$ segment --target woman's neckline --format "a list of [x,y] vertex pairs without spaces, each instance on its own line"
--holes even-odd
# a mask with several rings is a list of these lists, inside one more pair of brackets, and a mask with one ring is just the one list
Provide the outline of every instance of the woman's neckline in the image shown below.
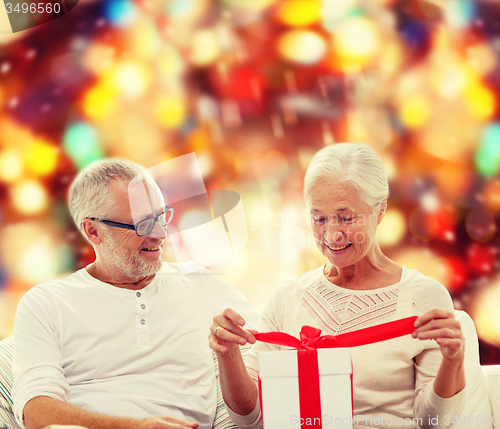
[[323,284],[328,287],[333,289],[337,289],[346,293],[363,294],[374,294],[388,290],[392,288],[397,288],[404,280],[408,275],[409,270],[406,266],[402,266],[401,275],[400,279],[395,283],[385,286],[375,288],[371,289],[359,289],[340,286],[332,282],[325,276],[325,272],[326,264],[325,264],[318,268],[320,271],[320,278]]

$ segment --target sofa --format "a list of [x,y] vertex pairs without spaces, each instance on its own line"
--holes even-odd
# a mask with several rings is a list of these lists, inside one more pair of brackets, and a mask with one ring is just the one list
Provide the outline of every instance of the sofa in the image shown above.
[[[500,429],[500,365],[481,366],[479,362],[478,341],[474,323],[466,312],[455,310],[456,318],[460,321],[466,342],[465,367],[467,386],[467,402],[462,414],[457,420],[457,427],[473,427],[477,429]],[[14,338],[10,337],[0,341],[0,427],[10,429],[20,429],[19,425],[15,422],[11,407],[12,372],[11,368],[14,348]],[[214,362],[217,381],[217,410],[214,422],[213,429],[238,429],[227,414],[226,407],[223,401],[218,380],[218,368],[216,355],[214,353]],[[248,346],[242,346],[242,353],[245,357],[248,350]]]

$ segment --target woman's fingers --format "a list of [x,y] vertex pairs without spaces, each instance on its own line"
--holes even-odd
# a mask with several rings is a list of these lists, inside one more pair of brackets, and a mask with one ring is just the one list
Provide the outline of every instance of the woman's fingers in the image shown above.
[[226,353],[228,352],[228,348],[222,344],[220,344],[216,337],[211,333],[210,332],[209,339],[209,347],[217,353]]
[[232,344],[235,345],[243,345],[248,342],[252,344],[255,342],[254,334],[259,331],[243,329],[245,321],[236,311],[230,308],[226,308],[221,314],[214,316],[213,320],[214,322],[210,328],[209,343],[211,348],[215,351],[221,353],[227,353]]
[[255,336],[249,331],[245,329],[238,326],[233,326],[221,325],[214,329],[214,334],[216,337],[229,342],[238,343],[242,345],[246,344],[249,341],[252,345],[255,341]]
[[241,332],[235,333],[227,328],[220,326],[216,326],[212,333],[218,340],[222,340],[228,342],[243,345],[247,343],[245,332]]
[[441,346],[443,346],[451,348],[457,348],[457,349],[461,347],[461,340],[458,338],[439,338],[435,341]]
[[436,335],[441,334],[447,336],[451,335],[450,331],[459,332],[461,336],[461,327],[459,322],[455,318],[453,312],[441,309],[432,309],[420,316],[415,322],[415,329],[412,335],[419,338],[421,333],[427,333],[432,332]]
[[416,329],[412,332],[412,337],[422,340],[435,340],[440,347],[442,355],[448,359],[461,358],[463,355],[465,343],[460,324],[455,318],[452,311],[441,309],[432,309],[420,316],[415,322]]
[[431,321],[442,319],[451,319],[456,320],[453,312],[447,310],[436,308],[438,309],[433,309],[428,311],[417,318],[415,322],[415,327],[418,328],[426,324]]
[[427,339],[450,338],[461,338],[461,331],[459,330],[450,328],[450,327],[445,326],[443,327],[434,329],[430,328],[428,330],[414,331],[414,337],[422,340]]
[[[214,325],[218,324],[222,329],[217,330],[216,336],[226,341],[235,342],[241,344],[245,344],[247,341],[251,343],[255,343],[255,338],[251,332],[243,327],[245,323],[245,321],[237,312],[230,308],[227,308],[223,313],[214,317]],[[243,337],[244,342],[240,341]],[[215,326],[213,333],[215,334]]]
[[234,323],[241,326],[244,326],[245,322],[245,321],[234,309],[230,308],[226,308],[222,313],[222,315],[226,318],[230,320]]

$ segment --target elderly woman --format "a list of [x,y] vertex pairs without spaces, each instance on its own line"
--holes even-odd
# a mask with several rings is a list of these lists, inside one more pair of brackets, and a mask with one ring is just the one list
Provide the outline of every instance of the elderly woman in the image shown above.
[[[452,301],[444,286],[414,270],[399,265],[383,254],[376,240],[376,229],[383,217],[387,206],[388,188],[385,170],[380,157],[366,145],[344,143],[326,146],[315,155],[306,173],[304,192],[317,245],[327,260],[325,265],[292,278],[278,288],[265,307],[259,331],[282,331],[297,337],[303,324],[315,326],[325,334],[336,335],[414,315],[418,316],[413,334],[386,341],[351,348],[353,367],[353,398],[354,416],[360,416],[366,422],[392,422],[388,427],[383,423],[377,427],[415,428],[420,421],[422,428],[429,427],[433,417],[439,416],[439,427],[445,427],[442,416],[460,416],[465,401],[464,342],[459,322],[454,318]],[[228,309],[215,317],[209,339],[211,348],[218,354],[223,395],[235,423],[242,428],[261,427],[257,385],[258,355],[263,350],[276,350],[280,347],[255,341],[255,331],[245,330],[244,321],[233,309]],[[255,343],[244,364],[238,344]]]

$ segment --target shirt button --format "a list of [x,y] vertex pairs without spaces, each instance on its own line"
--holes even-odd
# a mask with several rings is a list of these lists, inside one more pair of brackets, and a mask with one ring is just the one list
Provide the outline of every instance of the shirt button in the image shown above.
[[146,305],[145,304],[141,304],[141,308],[144,309],[146,308]]
[[141,296],[141,293],[140,292],[136,292],[136,296],[139,297]]
[[145,319],[141,319],[140,323],[143,325],[147,324],[146,323],[146,320]]

